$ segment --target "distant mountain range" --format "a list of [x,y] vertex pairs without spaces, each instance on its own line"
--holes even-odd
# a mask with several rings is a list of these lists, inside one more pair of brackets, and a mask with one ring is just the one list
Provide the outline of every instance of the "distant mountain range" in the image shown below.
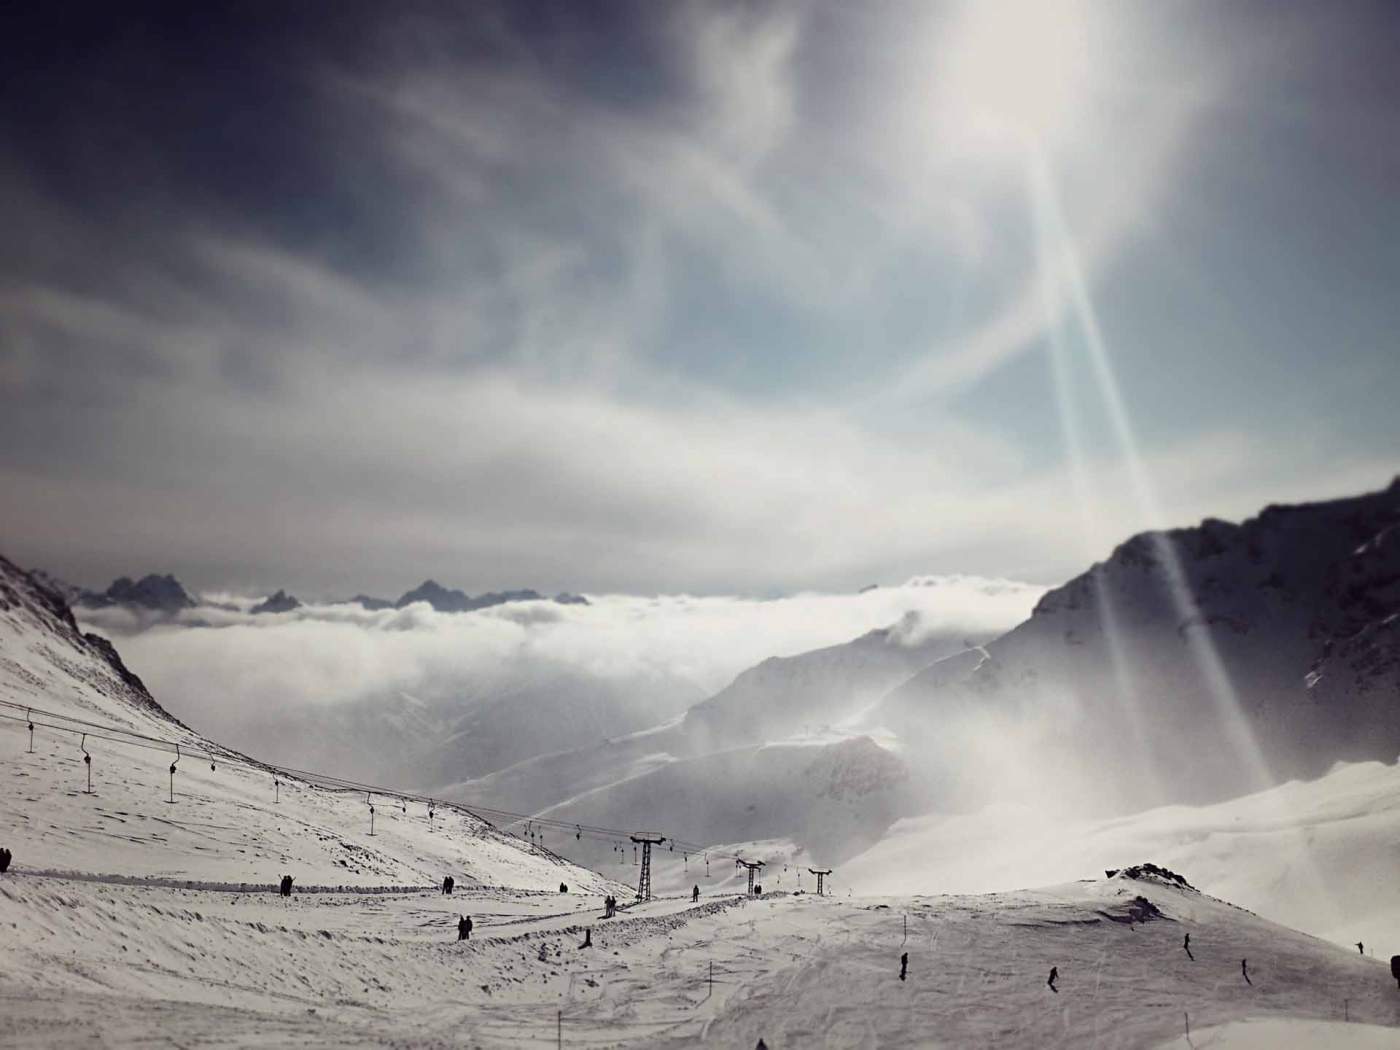
[[[141,612],[173,616],[184,610],[206,605],[214,607],[233,608],[224,603],[206,601],[187,590],[173,575],[149,574],[134,582],[130,577],[119,577],[104,591],[90,591],[70,584],[41,570],[34,570],[33,575],[74,607],[95,609],[122,607]],[[357,604],[370,611],[399,608],[423,601],[439,612],[452,613],[469,612],[512,602],[547,600],[566,605],[588,605],[587,597],[562,591],[551,599],[531,589],[484,593],[473,597],[458,589],[449,589],[430,579],[405,593],[396,601],[360,594],[346,602],[333,602],[328,604]],[[254,613],[281,613],[293,611],[305,603],[280,589],[250,609]]]

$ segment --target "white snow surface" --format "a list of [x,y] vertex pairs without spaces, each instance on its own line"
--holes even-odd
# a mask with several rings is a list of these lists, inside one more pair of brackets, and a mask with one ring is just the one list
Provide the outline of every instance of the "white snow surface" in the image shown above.
[[[462,814],[441,810],[431,828],[421,807],[378,798],[373,837],[365,797],[289,780],[275,803],[271,773],[169,719],[100,643],[80,636],[60,606],[45,605],[8,563],[0,562],[0,698],[182,742],[171,803],[167,752],[92,739],[93,793],[87,795],[77,738],[40,727],[31,754],[23,722],[0,719],[0,836],[16,857],[0,884],[0,1037],[6,1047],[620,1046],[812,1047],[879,1046],[1136,1047],[1169,1044],[1186,1021],[1233,1039],[1231,1025],[1284,1022],[1274,1046],[1308,1045],[1322,1020],[1400,1031],[1400,992],[1381,961],[1280,926],[1231,905],[1160,883],[1116,878],[981,896],[859,898],[843,872],[836,896],[773,893],[755,900],[729,892],[735,872],[717,869],[699,903],[671,895],[601,918],[601,895],[628,890]],[[284,871],[296,877],[298,891],[284,899],[270,888]],[[471,940],[457,941],[455,923],[465,913],[476,923]],[[450,898],[432,888],[450,871],[462,888]],[[900,953],[909,954],[908,979],[899,980]],[[1045,984],[1051,966],[1059,968],[1056,990]],[[1180,946],[1189,931],[1195,960]]]
[[1348,946],[1360,941],[1378,956],[1400,953],[1400,773],[1400,765],[1368,762],[1341,765],[1313,782],[1294,781],[1251,795],[1203,807],[1171,806],[1110,820],[1072,820],[1023,806],[995,806],[971,815],[922,817],[897,822],[880,843],[842,866],[842,877],[860,893],[967,892],[1057,881],[1123,865],[1124,857],[1143,857],[1187,875],[1195,887],[1285,924]]
[[[501,832],[465,813],[440,806],[430,825],[425,806],[318,787],[283,775],[276,789],[272,772],[245,757],[210,744],[163,712],[135,679],[125,679],[98,644],[81,635],[61,607],[50,607],[22,574],[0,558],[0,700],[178,743],[182,753],[144,747],[57,731],[41,723],[71,724],[37,712],[32,755],[23,711],[0,706],[0,784],[0,834],[15,856],[15,868],[225,884],[274,884],[287,873],[300,885],[433,886],[451,872],[459,883],[556,890],[560,882],[602,891],[610,884],[600,876]],[[92,755],[92,794],[87,794],[82,746]],[[172,804],[168,768],[176,762]],[[370,801],[375,805],[374,835],[370,835]]]
[[[1117,879],[1000,895],[887,899],[786,896],[655,900],[603,921],[596,898],[479,889],[451,899],[432,893],[270,895],[8,876],[0,880],[0,924],[12,931],[0,944],[0,1014],[10,1047],[98,1044],[155,1046],[556,1046],[753,1046],[761,1036],[770,1047],[918,1046],[1127,1047],[1169,1045],[1188,1019],[1201,1030],[1236,1022],[1348,1020],[1369,1026],[1400,1026],[1400,998],[1384,964],[1272,924],[1232,906],[1157,883]],[[1289,1024],[1271,1046],[1312,1046],[1315,1027]],[[472,940],[458,943],[452,927],[462,911],[476,918]],[[1152,901],[1162,917],[1143,922],[1143,899]],[[908,979],[898,979],[901,952],[909,955]],[[1060,972],[1055,992],[1045,982],[1052,965]],[[1249,959],[1250,982],[1241,977],[1240,959]],[[1194,961],[1180,946],[1190,932]],[[589,926],[593,947],[580,947]]]

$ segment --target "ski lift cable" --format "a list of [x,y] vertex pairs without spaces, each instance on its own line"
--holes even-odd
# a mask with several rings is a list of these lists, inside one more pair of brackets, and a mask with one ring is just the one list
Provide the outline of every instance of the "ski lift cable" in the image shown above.
[[[494,825],[492,818],[505,821],[507,825],[525,823],[545,828],[574,832],[577,840],[585,836],[598,841],[627,841],[634,832],[630,830],[544,817],[465,802],[442,800],[401,789],[369,784],[315,771],[276,765],[248,758],[235,750],[206,740],[205,749],[213,766],[215,750],[225,764],[304,781],[313,786],[331,790],[378,793],[404,802],[413,801],[432,807],[443,806]],[[0,699],[0,706],[24,712],[23,716],[0,713],[0,719],[80,735],[84,743],[87,737],[128,746],[167,751],[181,747],[181,742]],[[724,858],[737,857],[688,840],[668,836],[669,841],[686,853],[709,854]],[[68,725],[32,719],[35,711],[42,715],[72,724]],[[73,725],[89,727],[85,730],[75,729]],[[85,759],[90,765],[91,757],[85,752]]]

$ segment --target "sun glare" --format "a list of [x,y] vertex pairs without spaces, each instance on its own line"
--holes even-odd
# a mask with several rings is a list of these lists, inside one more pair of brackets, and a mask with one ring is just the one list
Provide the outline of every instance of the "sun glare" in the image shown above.
[[1088,19],[1085,5],[1077,0],[970,0],[956,13],[936,75],[942,113],[955,130],[979,140],[997,143],[1046,143],[1067,131],[1083,110],[1091,70],[1087,42]]

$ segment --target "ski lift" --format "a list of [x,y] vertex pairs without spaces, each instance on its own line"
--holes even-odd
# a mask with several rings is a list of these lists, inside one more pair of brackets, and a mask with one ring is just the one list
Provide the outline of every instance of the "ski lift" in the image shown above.
[[86,767],[87,785],[86,789],[84,793],[92,794],[91,783],[91,756],[85,746],[86,733],[83,733],[80,742],[80,750],[82,750],[84,757],[84,762]]
[[176,767],[180,757],[179,743],[175,744],[176,754],[176,759],[169,765],[170,785],[170,796],[167,801],[170,805],[174,803],[173,790],[173,779],[176,771]]
[[32,709],[27,709],[27,726],[29,734],[29,742],[28,753],[33,753],[33,738],[35,727],[32,721]]

